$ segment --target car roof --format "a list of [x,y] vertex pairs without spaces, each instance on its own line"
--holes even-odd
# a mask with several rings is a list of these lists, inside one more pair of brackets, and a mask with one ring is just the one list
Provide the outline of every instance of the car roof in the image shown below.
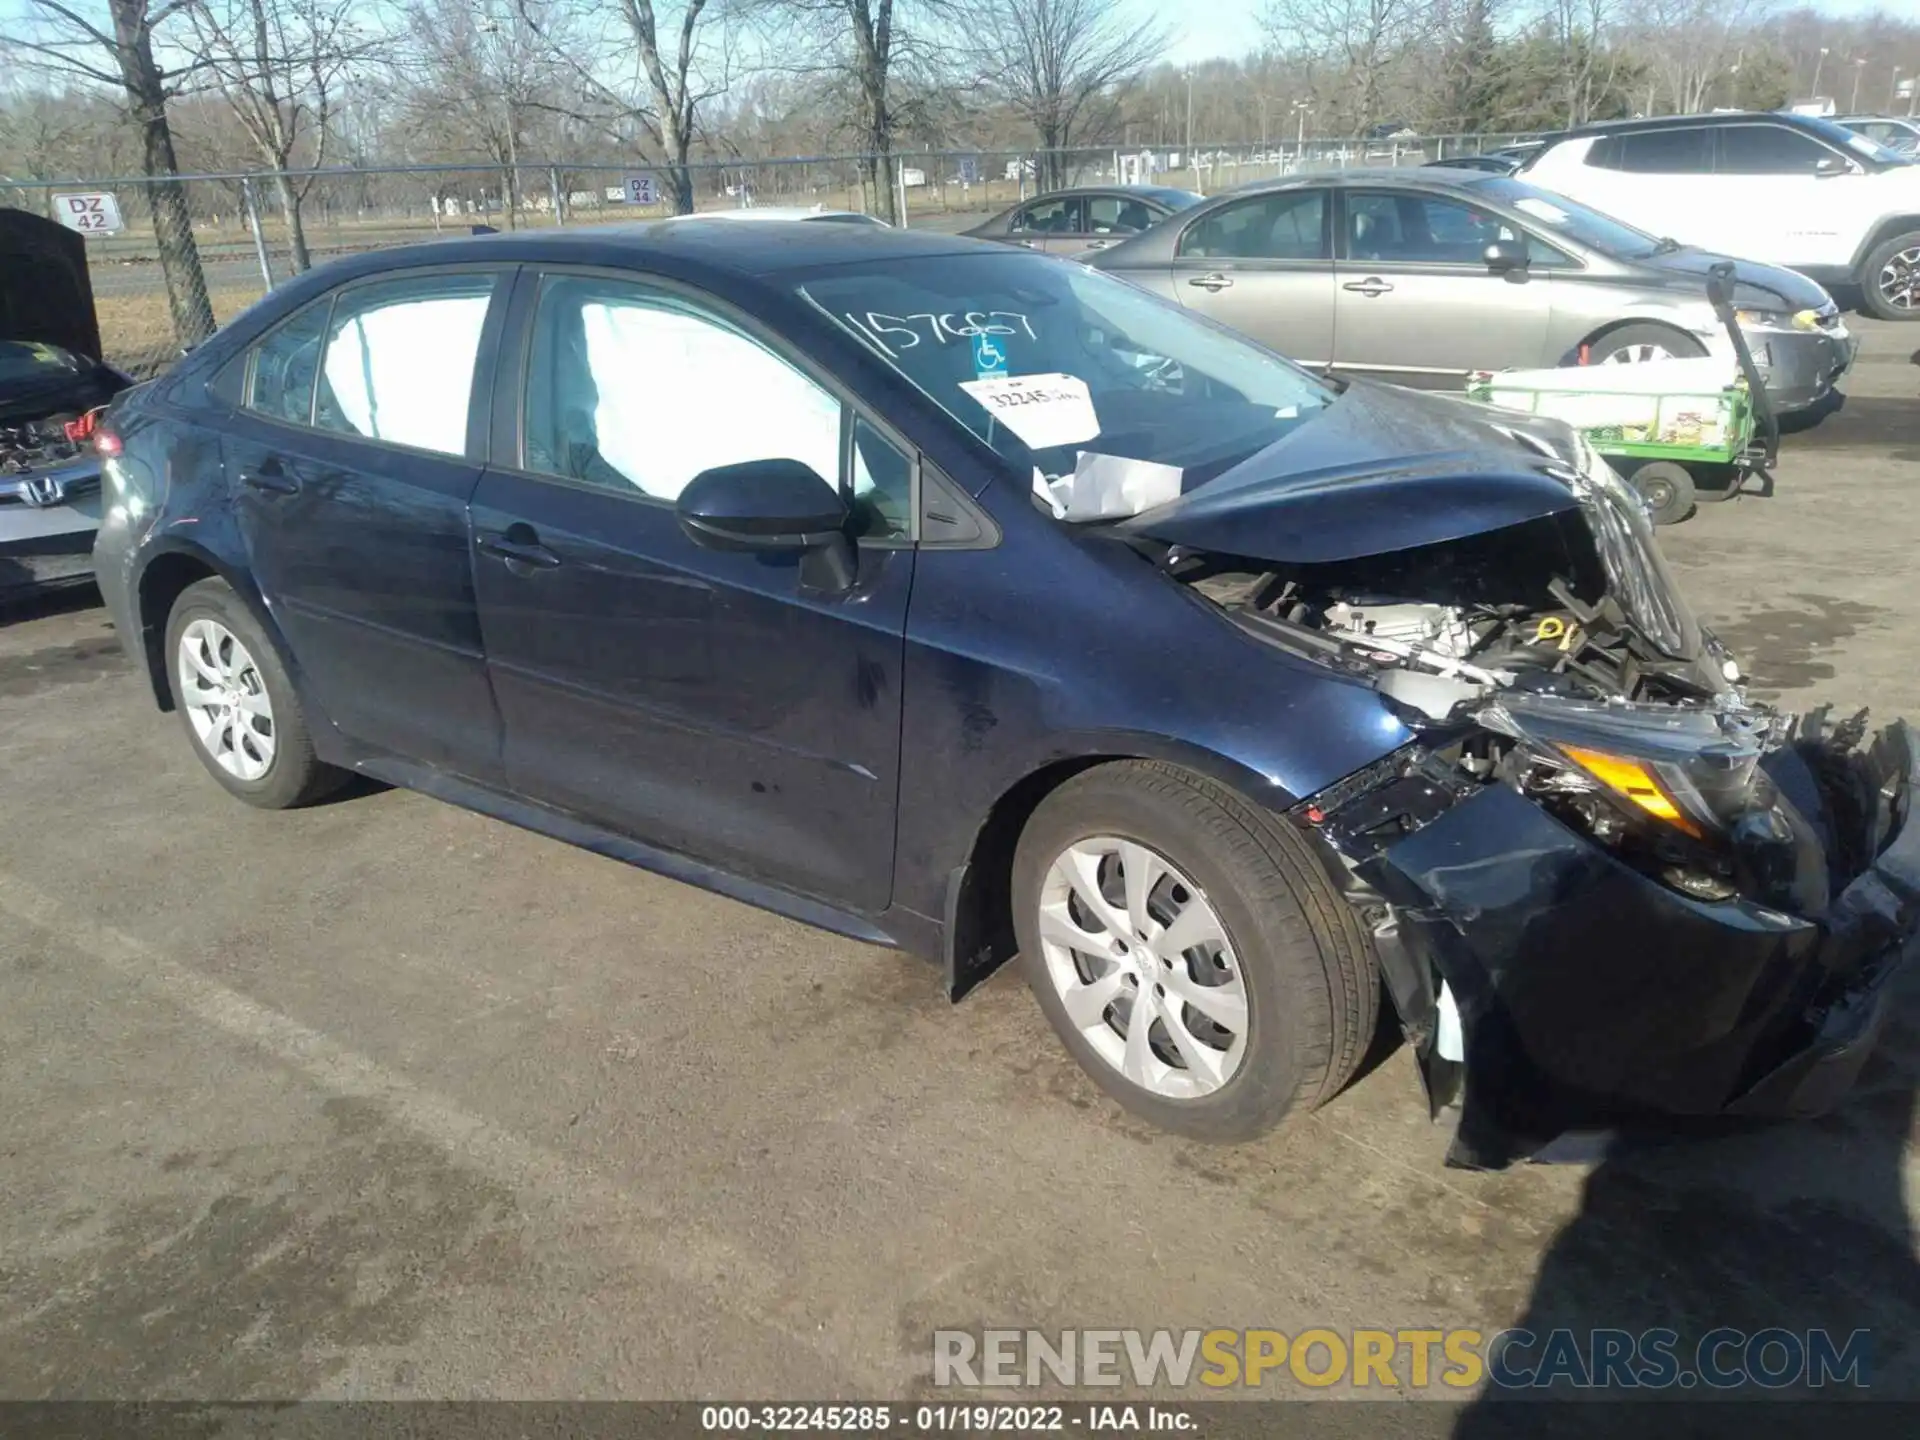
[[798,206],[755,206],[717,210],[672,217],[674,224],[709,219],[740,221],[771,222],[785,220],[813,220],[851,217],[865,220],[874,218],[860,212],[837,208]]
[[326,276],[329,282],[404,267],[484,261],[592,264],[620,267],[660,259],[688,271],[708,270],[762,278],[840,264],[860,264],[882,259],[974,253],[1004,254],[1004,248],[966,238],[874,225],[822,224],[799,219],[740,224],[716,217],[696,215],[642,222],[511,231],[441,240],[366,253],[331,262],[309,273]]
[[1359,167],[1335,171],[1302,173],[1280,178],[1249,181],[1218,193],[1231,193],[1238,196],[1313,186],[1347,188],[1356,186],[1413,188],[1482,183],[1490,179],[1505,178],[1483,170],[1451,167],[1437,162],[1406,167]]
[[1597,122],[1567,129],[1555,137],[1555,141],[1600,136],[1657,131],[1681,127],[1719,127],[1765,121],[1803,128],[1818,134],[1819,128],[1808,123],[1809,117],[1774,111],[1726,111],[1721,112],[1664,116]]

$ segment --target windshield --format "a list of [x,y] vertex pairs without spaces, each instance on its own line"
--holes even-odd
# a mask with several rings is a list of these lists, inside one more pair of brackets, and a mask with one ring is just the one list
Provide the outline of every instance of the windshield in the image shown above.
[[1005,459],[1049,477],[1071,474],[1087,455],[1112,456],[1182,471],[1187,489],[1284,436],[1334,399],[1332,390],[1266,350],[1123,281],[1077,264],[1016,252],[905,258],[831,270],[804,281],[798,291]]
[[82,369],[74,357],[57,347],[31,342],[0,341],[0,384],[12,384],[42,382],[58,377],[70,377]]
[[1476,192],[1509,206],[1525,216],[1576,243],[1614,258],[1641,259],[1665,249],[1660,240],[1623,222],[1589,208],[1563,196],[1510,177],[1498,177],[1475,183]]

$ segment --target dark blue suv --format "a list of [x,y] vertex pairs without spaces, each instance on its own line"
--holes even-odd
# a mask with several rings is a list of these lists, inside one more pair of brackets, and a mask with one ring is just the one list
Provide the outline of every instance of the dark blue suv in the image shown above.
[[1871,1047],[1890,977],[1920,924],[1920,833],[1907,823],[1915,756],[1908,730],[1802,724],[1758,707],[1674,588],[1637,499],[1569,429],[1446,398],[1321,381],[1227,330],[1087,268],[989,245],[857,226],[681,224],[472,238],[346,259],[292,282],[109,413],[98,577],[127,646],[217,782],[267,808],[319,801],[352,771],[413,788],[941,965],[954,998],[1013,954],[1069,1050],[1121,1103],[1185,1135],[1242,1140],[1341,1088],[1373,1038],[1381,1000],[1419,1057],[1435,1103],[1461,1106],[1455,1161],[1498,1166],[1565,1131],[1656,1111],[1805,1113],[1833,1102]]

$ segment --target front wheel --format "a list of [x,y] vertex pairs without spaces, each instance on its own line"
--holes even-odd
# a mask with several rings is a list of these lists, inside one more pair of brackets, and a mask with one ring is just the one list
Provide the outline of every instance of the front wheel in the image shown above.
[[1663,325],[1648,323],[1631,323],[1597,338],[1586,347],[1588,364],[1621,365],[1681,358],[1699,358],[1708,352],[1695,336]]
[[1373,1034],[1380,982],[1369,942],[1302,838],[1282,822],[1203,779],[1154,762],[1130,761],[1099,766],[1062,785],[1034,812],[1017,847],[1012,892],[1025,977],[1040,1006],[1081,1068],[1124,1107],[1169,1130],[1205,1141],[1242,1141],[1263,1134],[1292,1109],[1329,1099],[1352,1074]]
[[182,590],[168,618],[166,653],[173,698],[197,757],[217,782],[237,798],[263,809],[283,809],[313,802],[336,789],[346,776],[316,758],[300,702],[273,646],[242,600],[222,579],[206,579]]
[[1887,320],[1920,320],[1920,231],[1913,231],[1893,237],[1872,251],[1865,262],[1861,279],[1862,298],[1866,309],[1879,318]]

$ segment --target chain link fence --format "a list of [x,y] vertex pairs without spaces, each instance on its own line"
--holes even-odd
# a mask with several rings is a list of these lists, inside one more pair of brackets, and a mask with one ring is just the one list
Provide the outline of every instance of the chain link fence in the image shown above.
[[[246,173],[44,181],[0,178],[0,203],[74,223],[76,205],[96,204],[83,223],[106,360],[138,376],[150,376],[292,275],[333,258],[475,231],[628,222],[670,215],[670,175],[641,161],[599,160],[377,167],[280,174]],[[703,161],[689,167],[696,211],[779,206],[889,213],[907,227],[959,231],[1044,190],[1104,182],[1161,184],[1213,194],[1230,187],[1300,173],[1360,166],[1407,166],[1492,150],[1525,137],[1504,134],[1393,138],[1374,140],[1298,138],[1287,143],[1051,151],[977,149],[896,153],[890,178],[866,155]],[[885,183],[893,204],[874,191]]]

